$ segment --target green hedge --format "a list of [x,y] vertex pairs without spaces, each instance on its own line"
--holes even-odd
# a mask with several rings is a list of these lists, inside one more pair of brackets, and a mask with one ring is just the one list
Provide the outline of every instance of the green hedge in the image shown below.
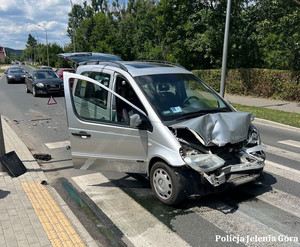
[[[300,102],[300,71],[285,71],[279,70],[257,69],[233,69],[228,71],[226,79],[226,92],[233,94],[243,95],[277,99]],[[219,92],[220,87],[221,75],[221,69],[216,69],[214,70],[197,70],[193,71],[194,73]]]

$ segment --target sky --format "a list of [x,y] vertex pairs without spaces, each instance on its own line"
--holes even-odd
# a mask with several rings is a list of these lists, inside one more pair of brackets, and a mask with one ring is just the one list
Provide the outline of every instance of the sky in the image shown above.
[[[25,49],[29,33],[40,43],[46,44],[46,34],[45,30],[37,25],[42,25],[47,29],[48,43],[52,43],[56,42],[58,45],[63,46],[68,43],[70,43],[70,39],[67,35],[68,19],[68,14],[71,10],[71,4],[70,0],[0,0],[0,46],[15,49]],[[72,0],[73,4],[82,4],[82,0]]]

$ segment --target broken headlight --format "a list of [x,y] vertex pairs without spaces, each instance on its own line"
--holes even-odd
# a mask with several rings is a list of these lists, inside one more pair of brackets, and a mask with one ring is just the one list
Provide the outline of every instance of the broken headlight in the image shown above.
[[246,141],[246,146],[250,147],[254,146],[262,144],[261,143],[261,141],[260,137],[259,132],[252,124],[249,129],[248,137]]
[[196,155],[190,155],[185,157],[184,160],[190,167],[199,172],[210,172],[215,170],[223,166],[225,162],[224,160],[217,156],[213,154],[198,154]]

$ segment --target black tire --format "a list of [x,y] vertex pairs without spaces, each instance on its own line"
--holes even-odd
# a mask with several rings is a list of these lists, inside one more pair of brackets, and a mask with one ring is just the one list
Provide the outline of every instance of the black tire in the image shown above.
[[151,187],[153,192],[158,199],[163,203],[170,206],[174,206],[180,203],[184,200],[185,196],[184,189],[183,191],[183,186],[180,181],[178,177],[175,173],[173,169],[163,162],[156,162],[151,169],[150,173],[150,177]]

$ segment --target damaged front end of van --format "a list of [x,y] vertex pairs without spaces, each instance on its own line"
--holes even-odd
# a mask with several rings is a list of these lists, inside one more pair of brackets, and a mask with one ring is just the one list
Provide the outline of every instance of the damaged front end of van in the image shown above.
[[223,112],[219,113],[208,114],[198,117],[180,122],[169,126],[172,131],[181,145],[180,153],[186,165],[186,169],[177,170],[181,180],[184,182],[187,195],[191,196],[202,195],[222,191],[231,187],[247,183],[258,179],[261,175],[264,166],[265,156],[265,147],[261,142],[259,132],[252,124],[254,117],[251,113],[241,112]]

